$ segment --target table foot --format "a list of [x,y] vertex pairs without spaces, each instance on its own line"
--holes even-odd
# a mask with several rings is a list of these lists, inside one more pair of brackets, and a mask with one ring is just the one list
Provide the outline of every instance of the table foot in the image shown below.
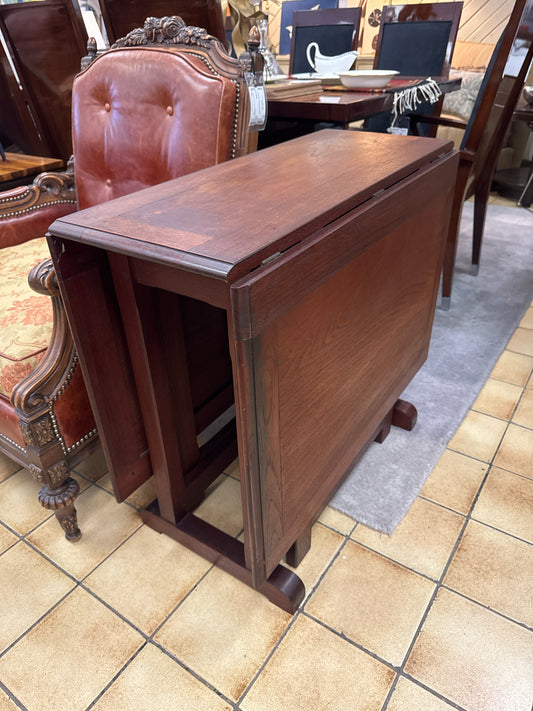
[[414,405],[407,401],[398,398],[393,408],[392,415],[392,425],[408,431],[411,431],[416,423],[418,414]]
[[411,431],[416,423],[417,419],[417,411],[413,404],[399,398],[395,404],[382,421],[374,437],[374,442],[383,443],[390,431],[391,426],[395,426],[405,430]]
[[245,566],[244,544],[191,513],[186,514],[175,525],[160,517],[157,499],[142,512],[143,521],[157,532],[164,533],[196,553],[200,555],[249,586],[256,589],[274,604],[289,613],[294,614],[305,597],[305,588],[300,578],[295,573],[279,564],[266,581],[258,587],[253,586],[251,570]]

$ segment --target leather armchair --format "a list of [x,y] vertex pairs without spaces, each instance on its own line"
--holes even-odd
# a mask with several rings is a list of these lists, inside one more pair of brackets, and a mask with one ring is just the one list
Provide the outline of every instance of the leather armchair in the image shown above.
[[[248,146],[249,98],[241,64],[229,56],[221,43],[197,27],[188,27],[178,16],[159,19],[148,18],[143,29],[134,30],[98,57],[94,41],[88,40],[89,53],[72,85],[72,122],[73,158],[65,172],[40,174],[32,185],[0,194],[0,235],[1,263],[10,279],[0,279],[0,329],[5,336],[0,342],[0,450],[25,467],[43,484],[38,496],[43,506],[54,511],[69,541],[80,537],[74,502],[80,486],[71,476],[72,468],[98,445],[98,435],[50,259],[40,260],[48,254],[44,235],[53,220],[67,214],[244,154]],[[29,284],[38,293],[26,292],[20,277],[30,271]]]

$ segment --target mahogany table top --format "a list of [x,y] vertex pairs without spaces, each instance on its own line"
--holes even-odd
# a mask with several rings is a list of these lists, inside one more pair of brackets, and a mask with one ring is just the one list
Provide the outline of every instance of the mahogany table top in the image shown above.
[[[61,218],[49,229],[73,240],[105,248],[112,239],[114,249],[125,254],[135,251],[146,259],[209,275],[231,282],[294,244],[317,227],[335,219],[399,181],[451,149],[451,143],[445,140],[336,130],[320,131],[320,141],[310,135],[209,168]],[[368,170],[360,170],[366,163]]]

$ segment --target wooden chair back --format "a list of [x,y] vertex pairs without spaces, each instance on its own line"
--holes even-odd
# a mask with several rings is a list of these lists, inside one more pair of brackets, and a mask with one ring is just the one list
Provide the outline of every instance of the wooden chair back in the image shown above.
[[79,70],[81,59],[86,52],[87,35],[77,0],[38,0],[40,1],[0,5],[0,26],[9,54],[10,61],[5,54],[2,63],[3,77],[0,81],[0,98],[2,102],[2,115],[7,110],[15,113],[17,126],[13,127],[13,117],[5,123],[2,118],[2,129],[7,132],[15,133],[14,140],[22,151],[39,155],[68,159],[72,152],[71,139],[71,94],[73,78]]
[[294,11],[293,16],[293,23],[291,41],[290,63],[289,68],[290,73],[305,73],[314,71],[307,61],[306,48],[310,42],[317,42],[320,48],[321,53],[325,55],[334,55],[357,49],[360,23],[361,19],[361,7],[353,8],[341,8],[306,11]]
[[150,0],[150,4],[143,0],[98,0],[103,20],[110,43],[114,43],[134,29],[142,26],[147,16],[161,18],[165,16],[180,16],[188,25],[203,28],[207,33],[216,37],[227,47],[225,28],[225,21],[220,0],[155,0]]
[[440,2],[434,3],[393,5],[383,7],[374,63],[374,69],[398,70],[402,76],[448,76],[454,47],[457,35],[463,2]]
[[461,150],[473,155],[467,198],[473,193],[475,183],[489,164],[494,169],[497,156],[501,148],[515,108],[533,60],[533,0],[517,0],[508,24],[495,48],[462,140]]
[[[477,274],[479,269],[482,239],[489,195],[496,162],[515,108],[533,60],[533,0],[516,0],[508,22],[494,50],[469,121],[466,125],[460,153],[460,159],[444,260],[442,287],[442,306],[447,309],[450,305],[457,242],[464,201],[474,195],[472,273]],[[435,125],[455,125],[461,122],[448,119],[427,117],[414,117],[415,124],[428,123]]]

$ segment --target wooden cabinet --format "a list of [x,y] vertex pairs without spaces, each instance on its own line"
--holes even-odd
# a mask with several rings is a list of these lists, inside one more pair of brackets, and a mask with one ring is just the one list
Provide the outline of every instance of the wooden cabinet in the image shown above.
[[[176,538],[262,592],[283,608],[294,611],[303,597],[300,578],[279,563],[285,557],[296,566],[309,547],[311,525],[371,441],[385,438],[391,423],[411,427],[415,412],[396,401],[427,356],[457,162],[451,143],[433,139],[331,130],[304,137],[60,219],[51,228],[50,245],[118,499],[125,498],[153,473],[158,500],[144,512],[146,522]],[[193,513],[211,480],[239,454],[245,536],[242,544],[196,518]],[[222,415],[221,426],[206,444],[198,445],[197,435]]]

